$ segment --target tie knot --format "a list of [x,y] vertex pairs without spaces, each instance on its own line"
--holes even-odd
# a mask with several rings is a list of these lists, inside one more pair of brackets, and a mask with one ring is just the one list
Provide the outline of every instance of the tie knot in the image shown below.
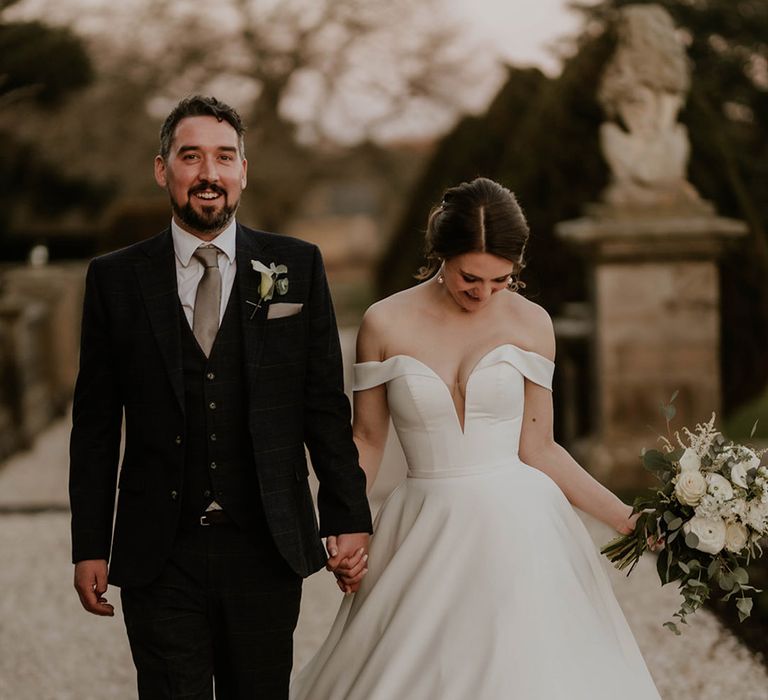
[[202,263],[205,268],[218,267],[217,257],[220,251],[217,247],[210,245],[212,246],[202,246],[196,249],[193,256]]

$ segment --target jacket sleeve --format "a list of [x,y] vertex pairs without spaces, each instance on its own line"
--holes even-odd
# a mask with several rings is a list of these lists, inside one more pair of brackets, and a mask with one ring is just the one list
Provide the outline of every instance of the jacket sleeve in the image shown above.
[[105,305],[105,291],[99,281],[98,264],[97,260],[90,264],[86,279],[82,324],[79,372],[75,389],[73,407],[73,424],[70,443],[70,465],[69,488],[72,519],[72,562],[88,559],[109,559],[122,421],[122,407],[115,369],[115,359],[109,332],[107,311]]
[[366,495],[366,481],[352,437],[350,405],[343,388],[343,371],[341,349],[333,305],[319,249],[315,246],[309,302],[309,337],[304,409],[305,442],[320,483],[318,498],[321,536],[355,532],[372,532],[371,516]]

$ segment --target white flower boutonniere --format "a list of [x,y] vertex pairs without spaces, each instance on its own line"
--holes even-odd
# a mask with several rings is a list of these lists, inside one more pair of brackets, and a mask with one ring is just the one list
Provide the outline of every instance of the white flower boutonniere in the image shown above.
[[252,268],[261,275],[261,279],[259,289],[260,298],[258,304],[250,303],[254,308],[251,319],[261,306],[263,302],[271,300],[276,292],[280,297],[287,293],[289,286],[289,281],[287,276],[288,269],[286,265],[278,265],[273,262],[268,266],[257,260],[251,260]]

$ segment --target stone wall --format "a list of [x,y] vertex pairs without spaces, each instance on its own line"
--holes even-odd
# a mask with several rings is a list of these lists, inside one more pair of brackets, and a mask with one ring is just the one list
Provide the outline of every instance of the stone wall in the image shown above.
[[85,263],[56,265],[8,267],[0,271],[0,460],[19,449],[29,446],[36,435],[55,417],[65,413],[71,399],[78,363],[80,321],[84,283]]

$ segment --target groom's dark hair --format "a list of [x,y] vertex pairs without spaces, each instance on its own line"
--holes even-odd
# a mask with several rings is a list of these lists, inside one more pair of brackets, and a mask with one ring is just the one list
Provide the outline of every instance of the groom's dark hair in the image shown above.
[[240,157],[245,157],[244,144],[244,138],[245,128],[240,116],[234,108],[212,97],[199,95],[192,95],[183,99],[177,104],[164,121],[160,131],[160,155],[165,161],[169,155],[176,127],[183,118],[198,116],[213,116],[219,121],[225,121],[231,125],[237,133]]

